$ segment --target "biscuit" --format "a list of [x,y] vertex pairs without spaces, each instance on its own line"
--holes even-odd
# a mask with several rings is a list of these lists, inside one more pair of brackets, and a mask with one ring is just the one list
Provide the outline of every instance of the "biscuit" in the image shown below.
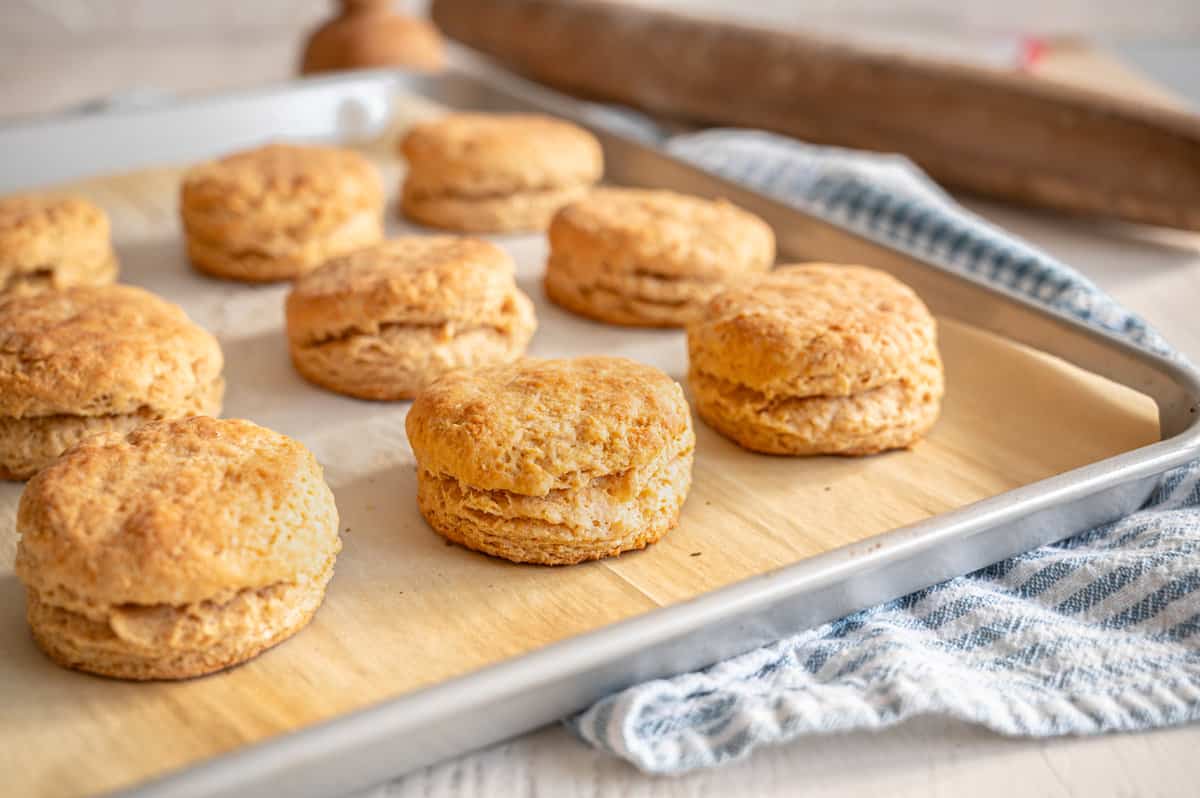
[[695,439],[689,409],[679,385],[657,369],[620,358],[586,357],[560,360],[526,358],[507,364],[451,372],[431,384],[415,399],[405,426],[418,466],[418,507],[436,533],[472,549],[517,562],[569,564],[616,555],[654,543],[675,526],[690,486]]
[[424,384],[451,369],[511,361],[523,354],[537,323],[531,301],[515,286],[513,261],[503,250],[486,241],[448,236],[400,237],[329,262],[297,280],[285,303],[290,355],[298,373],[315,384],[355,397],[383,400],[412,398]]
[[240,664],[305,627],[321,603],[341,544],[333,496],[313,455],[298,442],[246,421],[194,417],[146,424],[130,433],[108,433],[85,440],[35,477],[25,488],[18,507],[16,574],[27,590],[27,616],[36,642],[57,664],[120,679],[183,679]]
[[551,300],[574,313],[600,321],[632,326],[681,327],[694,317],[705,302],[731,280],[767,271],[774,261],[775,245],[772,229],[759,218],[724,201],[710,201],[667,191],[603,188],[564,208],[554,216],[549,229],[550,252],[545,275],[545,291]]
[[179,203],[190,261],[198,270],[215,277],[248,282],[288,281],[318,266],[326,260],[378,242],[382,237],[383,194],[378,171],[361,155],[352,151],[330,147],[272,144],[191,168],[184,176]]
[[0,293],[25,295],[80,286],[104,285],[115,281],[119,264],[110,239],[110,223],[104,211],[80,197],[27,194],[0,198]]
[[306,45],[301,62],[301,73],[305,75],[356,69],[395,67],[426,72],[436,72],[444,68],[446,60],[446,46],[440,31],[427,19],[389,12],[390,3],[368,0],[351,0],[344,14],[328,22],[311,35]]
[[224,359],[214,336],[192,323],[180,308],[136,287],[116,285],[75,288],[30,296],[0,296],[0,479],[26,479],[84,437],[104,431],[126,432],[147,421],[198,414],[216,414],[220,410],[224,384],[221,374]]
[[568,122],[540,115],[459,113],[414,126],[401,140],[399,149],[409,164],[402,188],[401,207],[405,217],[424,225],[465,232],[500,232],[544,230],[555,212],[565,204],[583,196],[603,173],[603,155],[598,141],[590,133]]
[[708,303],[701,318],[688,326],[689,383],[699,416],[720,433],[752,451],[796,455],[825,454],[861,455],[910,446],[931,429],[939,414],[945,384],[934,319],[913,290],[886,273],[865,267],[806,264],[782,267],[743,286],[724,290]]

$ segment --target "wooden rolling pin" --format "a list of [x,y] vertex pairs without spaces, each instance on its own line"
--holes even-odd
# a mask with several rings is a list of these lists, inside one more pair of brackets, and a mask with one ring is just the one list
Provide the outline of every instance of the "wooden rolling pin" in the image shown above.
[[430,13],[444,33],[538,81],[582,96],[627,104],[655,114],[702,123],[764,128],[816,143],[904,153],[948,187],[1030,205],[1200,232],[1200,117],[1181,111],[1157,108],[1019,74],[869,50],[799,34],[750,27],[601,0],[433,0]]

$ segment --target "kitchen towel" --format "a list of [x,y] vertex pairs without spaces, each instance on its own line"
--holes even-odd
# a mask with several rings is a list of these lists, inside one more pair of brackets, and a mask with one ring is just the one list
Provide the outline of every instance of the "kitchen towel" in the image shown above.
[[[915,716],[938,713],[981,724],[1006,735],[1040,736],[1136,730],[1200,720],[1200,461],[1167,473],[1143,507],[1128,517],[796,635],[700,671],[638,685],[604,699],[568,722],[583,739],[652,773],[674,773],[736,760],[760,745],[785,742],[806,734],[885,728]],[[710,171],[929,260],[948,270],[973,274],[1160,353],[1172,352],[1161,336],[1078,273],[960,207],[905,158],[810,146],[757,131],[711,130],[669,139],[667,150]]]

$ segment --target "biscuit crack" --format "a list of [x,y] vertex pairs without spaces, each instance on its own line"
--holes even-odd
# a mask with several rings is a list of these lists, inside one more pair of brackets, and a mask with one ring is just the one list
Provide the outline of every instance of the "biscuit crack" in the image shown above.
[[542,495],[533,496],[502,489],[478,489],[452,476],[423,469],[423,477],[457,505],[457,513],[473,516],[476,520],[485,519],[538,522],[578,530],[600,531],[628,507],[654,503],[656,494],[667,484],[675,482],[691,471],[689,465],[694,452],[694,436],[685,434],[647,463],[617,472],[592,477],[577,487],[555,488]]
[[586,183],[571,183],[567,184],[546,184],[517,188],[507,191],[493,190],[481,192],[472,192],[468,190],[439,190],[412,188],[406,190],[407,197],[413,201],[445,200],[489,202],[520,196],[551,196],[578,187],[586,186]]
[[521,562],[564,564],[620,554],[656,541],[676,523],[690,484],[693,440],[689,434],[649,464],[612,475],[596,478],[579,488],[555,489],[539,497],[505,491],[475,489],[452,477],[422,470],[418,484],[418,504],[434,529],[450,539],[484,552]]
[[8,276],[0,290],[11,291],[19,286],[42,285],[51,282],[55,271],[51,266],[47,265],[30,270],[15,272]]
[[[47,427],[93,420],[99,421],[158,420],[168,415],[177,414],[180,409],[177,405],[167,408],[144,404],[122,413],[104,412],[89,413],[87,407],[73,413],[59,413],[44,415],[0,416],[0,429],[11,425],[32,424]],[[219,398],[223,392],[224,378],[219,376],[201,384],[198,379],[196,389],[181,398],[179,404],[187,410],[186,415],[208,413],[207,407],[215,397]],[[111,394],[105,393],[93,397],[88,406],[92,407],[110,402],[112,398]],[[199,366],[193,363],[193,374],[198,376]]]
[[801,395],[790,395],[786,394],[772,395],[753,388],[742,383],[735,382],[696,368],[696,373],[699,377],[712,383],[723,398],[740,404],[744,404],[761,413],[768,413],[785,408],[800,406],[807,402],[816,402],[847,399],[881,394],[890,389],[911,387],[913,381],[903,378],[878,384],[865,390],[850,394],[826,393],[817,393]]
[[276,619],[292,613],[294,607],[304,603],[303,596],[321,590],[332,574],[333,558],[328,559],[306,579],[278,582],[263,586],[231,589],[207,599],[182,604],[125,602],[117,604],[97,604],[62,586],[46,591],[30,588],[28,594],[30,613],[38,617],[42,631],[54,630],[58,636],[93,645],[132,646],[146,653],[201,649],[219,643],[225,636],[252,633],[273,627]]
[[480,331],[489,331],[505,337],[512,331],[508,328],[500,325],[475,324],[467,326],[459,326],[450,321],[445,322],[382,322],[370,328],[352,326],[340,331],[312,338],[301,345],[305,348],[319,348],[333,344],[343,343],[361,337],[373,338],[404,331],[434,331],[442,341],[449,341],[458,336]]
[[634,292],[622,292],[606,287],[598,285],[582,285],[578,286],[579,293],[585,297],[597,294],[605,295],[623,304],[626,310],[636,309],[636,304],[647,305],[664,308],[678,309],[693,304],[693,301],[685,299],[668,300],[653,298]]

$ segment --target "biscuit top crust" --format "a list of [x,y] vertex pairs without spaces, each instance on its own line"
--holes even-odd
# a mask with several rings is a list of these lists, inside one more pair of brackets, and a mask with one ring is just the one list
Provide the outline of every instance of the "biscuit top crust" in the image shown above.
[[381,212],[383,197],[381,180],[375,168],[359,153],[341,148],[274,143],[190,168],[183,178],[180,201],[186,227],[206,237],[217,238],[250,228],[268,236],[281,235],[298,240],[332,231],[362,211]]
[[223,364],[220,346],[212,335],[190,321],[181,308],[133,286],[112,285],[99,287],[81,287],[30,296],[0,297],[0,417],[35,417],[63,414],[88,416],[131,413],[143,408],[169,412],[219,377]]
[[526,358],[508,364],[452,372],[435,381],[417,397],[407,417],[407,434],[420,468],[454,478],[475,489],[505,491],[541,497],[553,490],[579,488],[595,478],[620,473],[645,465],[689,433],[692,418],[680,386],[660,370],[618,357],[583,357],[557,360]]
[[522,191],[552,190],[597,182],[603,173],[603,157],[599,143],[593,135],[577,125],[547,116],[530,114],[456,113],[416,125],[400,140],[399,151],[410,164],[405,191],[414,194],[450,194],[465,198],[482,198]]
[[772,228],[756,216],[722,200],[713,201],[668,191],[620,188],[601,188],[561,209],[553,218],[548,233],[553,256],[574,257],[579,265],[591,262],[619,272],[670,279],[691,278],[710,280],[748,272],[760,272],[770,268],[776,252]]
[[845,396],[891,382],[905,375],[936,346],[936,322],[914,290],[888,274],[865,266],[813,264],[783,266],[746,284],[724,290],[709,302],[700,318],[688,327],[689,358],[694,369],[774,396]]
[[87,439],[34,477],[21,495],[17,521],[20,537],[16,565],[17,576],[28,586],[42,593],[58,592],[62,598],[90,604],[183,604],[206,600],[223,601],[237,591],[299,581],[321,574],[340,548],[334,499],[315,457],[299,442],[246,421],[196,417],[146,424],[127,435],[105,434]]
[[[344,16],[331,25],[321,28],[310,41],[305,51],[301,69],[304,74],[338,71],[348,68],[347,58],[352,61],[354,68],[405,68],[426,71],[437,71],[444,67],[446,59],[444,39],[438,28],[426,19],[400,14],[371,14],[367,16]],[[356,6],[370,10],[371,6],[382,8],[391,5],[387,0],[352,0],[341,5]]]
[[332,260],[297,280],[287,299],[288,334],[294,344],[309,345],[350,334],[377,334],[382,324],[449,325],[459,328],[506,324],[513,317],[514,265],[507,252],[484,240],[451,236],[410,236],[392,239]]
[[82,197],[30,194],[0,197],[0,273],[50,267],[67,258],[81,258],[95,261],[107,256],[111,249],[109,220],[104,211]]

